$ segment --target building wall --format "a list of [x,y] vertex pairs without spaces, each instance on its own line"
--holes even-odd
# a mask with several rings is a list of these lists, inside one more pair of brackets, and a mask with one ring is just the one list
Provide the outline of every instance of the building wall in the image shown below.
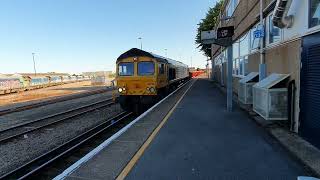
[[[238,38],[254,24],[258,21],[257,17],[259,14],[260,6],[259,4],[260,0],[239,0],[238,6],[236,8],[233,14],[234,18],[227,21],[222,22],[220,26],[234,26],[235,28],[235,34],[233,37],[234,40],[238,39]],[[273,0],[264,0],[263,2],[263,6],[264,8],[268,6]],[[230,0],[226,0],[225,2],[225,6],[227,5]]]
[[[304,35],[318,30],[308,29],[308,19],[306,11],[309,1],[293,0],[293,2],[288,15],[294,15],[295,19],[293,26],[291,28],[281,30],[282,36],[281,42],[275,44],[277,45],[272,45],[266,44],[265,51],[265,60],[267,67],[267,74],[269,75],[273,73],[287,74],[291,74],[290,80],[295,80],[297,89],[296,94],[296,101],[295,105],[296,109],[295,113],[296,121],[298,121],[299,113],[300,76],[301,39]],[[219,26],[235,26],[235,33],[233,37],[234,41],[238,40],[241,36],[250,30],[258,21],[259,11],[260,9],[259,0],[240,0],[233,14],[234,18],[219,24]],[[247,68],[248,72],[259,72],[260,55],[258,51],[254,52],[250,52],[248,56],[248,61]],[[234,93],[238,94],[238,82],[241,78],[235,75],[233,78],[233,89]],[[219,46],[213,44],[212,53],[216,55],[220,54]],[[265,8],[274,0],[265,0],[263,7]],[[226,73],[222,76],[226,77]],[[228,0],[225,3],[227,6]]]
[[[257,21],[256,16],[258,15],[259,11],[259,0],[239,0],[239,2],[233,14],[233,19],[226,20],[221,20],[220,23],[217,28],[219,27],[230,26],[234,26],[235,30],[233,38],[233,41],[237,39],[243,34]],[[220,51],[220,46],[218,45],[212,45],[212,54],[214,55],[218,54],[219,49]],[[224,17],[226,17],[226,13],[225,13],[227,5],[228,4],[230,0],[225,0],[223,14]],[[265,0],[267,1],[265,2],[269,1],[271,0]]]
[[[288,74],[292,74],[291,79],[295,79],[298,80],[298,76],[300,69],[301,42],[301,38],[296,40],[285,44],[278,45],[278,46],[266,49],[265,54],[265,62],[267,66],[267,74],[269,75],[273,73]],[[255,52],[257,53],[251,54],[249,55],[248,66],[248,68],[249,72],[258,72],[259,70],[260,56],[259,52]]]

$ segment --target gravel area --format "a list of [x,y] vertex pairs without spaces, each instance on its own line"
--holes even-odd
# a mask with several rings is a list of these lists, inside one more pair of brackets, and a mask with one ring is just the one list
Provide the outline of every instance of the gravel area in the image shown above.
[[83,106],[93,102],[100,101],[104,99],[108,99],[112,97],[112,91],[109,91],[104,93],[87,96],[82,98],[74,99],[67,101],[60,102],[44,106],[37,108],[32,109],[19,112],[13,113],[6,115],[0,116],[0,130],[2,130],[14,125],[41,118],[50,115],[71,109],[81,106]]
[[71,119],[67,122],[54,125],[40,131],[34,132],[29,134],[23,138],[10,142],[1,145],[0,152],[0,176],[9,171],[12,170],[18,166],[23,164],[60,145],[76,136],[85,131],[99,124],[109,118],[114,116],[122,111],[118,103],[108,108],[103,109],[92,112],[77,118]]
[[0,107],[3,106],[17,104],[32,101],[40,100],[45,98],[49,98],[68,95],[77,93],[93,91],[93,90],[97,90],[105,88],[105,86],[92,86],[90,81],[81,81],[83,82],[78,82],[60,85],[48,87],[46,88],[36,89],[28,91],[24,91],[22,92],[5,95],[1,95],[0,98]]

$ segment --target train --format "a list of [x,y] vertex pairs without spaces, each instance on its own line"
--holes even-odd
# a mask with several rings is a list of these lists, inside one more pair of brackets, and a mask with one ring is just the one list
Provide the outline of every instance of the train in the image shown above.
[[195,71],[189,72],[189,75],[193,78],[197,77],[205,73],[205,71],[201,70],[197,70]]
[[4,75],[0,75],[0,94],[6,94],[34,89],[36,89],[50,86],[62,84],[79,81],[85,80],[89,80],[91,78],[84,76],[80,75],[76,76],[77,75],[67,76],[68,75],[60,76],[56,75],[38,76],[30,76],[18,74],[13,74],[15,75],[8,76]]
[[135,48],[132,48],[119,56],[116,61],[116,87],[119,94],[118,100],[121,107],[125,110],[139,113],[164,97],[170,92],[178,87],[178,85],[186,81],[190,78],[188,66],[181,62],[175,60],[160,56],[150,52]]

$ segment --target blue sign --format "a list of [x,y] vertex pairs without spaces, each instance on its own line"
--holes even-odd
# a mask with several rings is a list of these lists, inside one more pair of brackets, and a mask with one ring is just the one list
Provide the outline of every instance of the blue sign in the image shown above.
[[265,28],[260,28],[258,26],[254,32],[254,37],[257,38],[263,38],[265,36],[264,29]]

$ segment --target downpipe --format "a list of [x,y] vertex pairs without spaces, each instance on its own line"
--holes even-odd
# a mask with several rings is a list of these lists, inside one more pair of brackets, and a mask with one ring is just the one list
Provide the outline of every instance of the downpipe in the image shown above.
[[292,2],[292,0],[277,0],[275,9],[273,13],[273,18],[272,20],[274,25],[277,27],[282,28],[280,29],[287,28],[291,28],[293,24],[294,20],[294,16],[293,15],[289,15],[288,17],[288,12],[291,6]]
[[290,122],[290,131],[294,132],[295,130],[296,123],[295,122],[295,99],[296,89],[295,80],[293,80],[289,82],[288,89],[288,119]]

